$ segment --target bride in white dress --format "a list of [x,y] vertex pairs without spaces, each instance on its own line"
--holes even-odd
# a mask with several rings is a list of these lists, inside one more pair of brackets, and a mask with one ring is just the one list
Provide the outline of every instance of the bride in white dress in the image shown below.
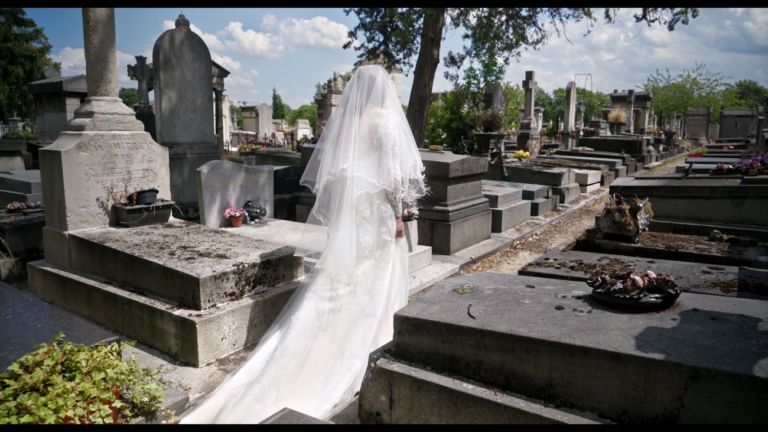
[[257,423],[285,407],[319,418],[327,418],[351,401],[359,389],[366,369],[368,354],[393,338],[393,313],[407,304],[408,290],[407,247],[403,238],[402,216],[403,206],[412,206],[425,192],[422,161],[393,84],[385,68],[376,65],[358,67],[350,80],[320,139],[301,180],[318,197],[307,222],[328,227],[327,245],[305,284],[295,292],[243,366],[231,375],[200,404],[183,418],[181,423]]

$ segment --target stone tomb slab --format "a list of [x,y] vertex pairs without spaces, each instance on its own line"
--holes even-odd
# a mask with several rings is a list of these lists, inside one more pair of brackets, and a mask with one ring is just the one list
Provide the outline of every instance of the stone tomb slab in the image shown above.
[[491,208],[492,216],[492,232],[496,233],[503,232],[522,223],[530,218],[532,201],[526,200],[510,203],[501,208]]
[[521,275],[543,277],[584,282],[589,278],[590,273],[597,270],[604,271],[631,271],[639,273],[651,270],[658,274],[669,274],[682,290],[704,294],[734,296],[752,298],[763,298],[747,292],[740,292],[737,287],[738,275],[738,267],[658,259],[596,253],[569,250],[548,253],[522,268],[517,274]]
[[675,307],[660,312],[630,313],[614,310],[593,301],[582,283],[552,279],[492,273],[472,273],[464,276],[443,280],[395,314],[393,356],[404,361],[427,366],[433,370],[469,378],[479,382],[562,406],[583,410],[620,422],[727,423],[765,423],[768,419],[763,397],[768,393],[768,347],[764,325],[768,310],[768,301],[683,292]]
[[158,350],[180,361],[199,367],[231,354],[247,346],[257,343],[301,282],[295,281],[279,285],[269,290],[258,292],[202,310],[185,308],[158,297],[138,294],[113,282],[79,273],[66,271],[44,260],[38,260],[28,265],[30,291],[44,300],[87,318],[96,323]]
[[562,204],[570,202],[579,197],[581,192],[580,187],[578,183],[575,182],[573,183],[561,186],[555,186],[552,188],[553,192],[558,198],[558,202]]
[[752,184],[742,184],[740,179],[726,178],[697,179],[693,181],[674,179],[665,180],[657,179],[649,180],[627,177],[615,181],[610,188],[610,192],[628,196],[650,197],[655,217],[737,225],[751,225],[764,226],[766,222],[765,216],[768,211],[768,185]]
[[710,164],[715,165],[720,163],[725,164],[730,164],[737,165],[741,163],[742,159],[740,158],[714,157],[706,157],[708,158],[700,157],[690,157],[685,160],[686,164],[692,163],[702,165]]
[[585,186],[600,182],[601,172],[597,170],[586,170],[574,169],[575,181],[581,186]]
[[0,172],[0,190],[12,191],[27,194],[42,194],[40,170],[19,170],[21,171]]
[[574,182],[574,174],[570,168],[562,168],[538,166],[528,162],[510,163],[504,165],[505,172],[508,179],[514,182],[540,184],[540,185],[559,186],[569,184]]
[[303,276],[302,258],[293,256],[294,248],[264,241],[257,241],[220,230],[212,229],[193,223],[174,221],[170,223],[130,228],[102,228],[69,233],[72,270],[101,277],[162,298],[190,309],[203,309],[241,297],[252,292],[268,291],[278,284]]
[[522,200],[523,191],[519,188],[491,186],[483,184],[482,192],[485,197],[488,198],[490,208],[500,208],[514,202]]
[[536,184],[493,180],[482,180],[482,184],[485,189],[486,186],[508,188],[506,187],[518,188],[522,190],[522,200],[532,200],[540,198],[545,198],[549,196],[550,188],[549,186]]
[[590,194],[598,190],[601,186],[599,182],[598,183],[594,183],[586,186],[579,186],[581,194],[582,193],[588,193]]

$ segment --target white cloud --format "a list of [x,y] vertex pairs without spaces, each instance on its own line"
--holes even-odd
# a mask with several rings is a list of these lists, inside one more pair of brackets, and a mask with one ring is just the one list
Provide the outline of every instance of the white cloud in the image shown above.
[[250,74],[254,77],[258,77],[259,75],[259,71],[255,69],[250,69]]
[[279,39],[286,45],[292,48],[303,47],[335,48],[340,49],[347,41],[347,36],[348,28],[344,25],[331,20],[326,17],[318,16],[308,19],[300,19],[290,18],[279,20],[272,15],[266,14],[262,21],[261,27],[276,34]]
[[[241,66],[240,62],[237,61],[227,56],[222,56],[213,51],[210,52],[212,60],[219,64],[232,73],[240,70]],[[229,77],[226,79],[230,79]]]
[[235,21],[229,23],[226,28],[228,35],[231,39],[225,40],[224,44],[227,49],[251,56],[273,58],[279,56],[284,49],[281,43],[273,34],[258,32],[252,29],[243,29],[243,22]]
[[[61,76],[67,76],[86,74],[86,65],[84,53],[84,48],[79,48],[65,47],[59,53],[52,56],[53,60],[61,63]],[[116,54],[116,63],[118,83],[118,87],[135,87],[136,83],[132,83],[127,74],[127,65],[135,63],[135,56],[122,52],[118,50]]]

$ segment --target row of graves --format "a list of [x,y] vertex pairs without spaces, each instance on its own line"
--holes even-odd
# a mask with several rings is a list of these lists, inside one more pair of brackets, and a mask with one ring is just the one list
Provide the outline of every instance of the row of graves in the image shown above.
[[[765,147],[733,143],[709,144],[693,166],[706,165],[709,170],[634,177],[622,176],[611,182],[609,200],[592,229],[587,230],[571,249],[546,253],[519,270],[518,274],[473,273],[440,281],[396,314],[394,341],[371,354],[367,373],[360,394],[359,416],[363,423],[764,423],[768,418],[763,401],[768,391],[768,191],[768,159]],[[531,169],[526,172],[550,173],[564,168]]]
[[[44,222],[39,239],[44,256],[26,264],[28,283],[23,291],[1,284],[3,297],[24,305],[17,312],[34,316],[46,316],[38,299],[87,321],[73,337],[94,342],[106,334],[134,340],[164,359],[162,364],[207,371],[219,361],[256,344],[311,267],[326,238],[322,227],[303,223],[314,199],[309,191],[297,185],[313,147],[304,145],[301,153],[263,152],[240,156],[236,161],[209,158],[216,146],[212,133],[182,127],[196,122],[190,109],[174,123],[157,116],[157,137],[175,137],[176,145],[157,143],[133,110],[123,105],[115,93],[116,74],[115,65],[114,15],[112,9],[83,9],[88,96],[53,143],[39,150],[39,180],[31,179],[23,194],[44,196]],[[419,206],[418,218],[407,222],[411,294],[457,272],[462,265],[509,244],[512,240],[562,215],[567,205],[552,183],[531,181],[514,184],[488,179],[488,159],[425,149],[421,152],[431,193]],[[202,52],[198,69],[208,71],[184,92],[169,83],[185,84],[180,79],[167,79],[159,70],[163,61],[154,61],[154,87],[184,98],[186,106],[210,108],[210,59],[196,42],[189,52]],[[211,379],[190,391],[178,380],[168,382],[166,405],[181,413],[191,400],[214,388],[218,381]],[[154,54],[183,47],[188,39],[197,40],[186,19],[180,15],[174,28],[159,37]],[[23,353],[40,340],[16,339],[3,354],[5,361]],[[62,321],[58,318],[38,323],[36,337],[45,337],[43,328],[54,330]],[[172,213],[183,216],[197,212],[200,222],[171,218]],[[576,173],[568,172],[558,185],[575,183]],[[304,257],[295,255],[297,249],[310,245],[315,248]],[[584,187],[594,183],[595,177],[585,176]],[[0,184],[11,191],[11,181]]]
[[[742,419],[762,418],[753,410],[760,397],[733,397],[720,389],[737,375],[743,392],[765,392],[765,363],[755,362],[752,375],[742,373],[748,362],[765,353],[766,346],[753,343],[763,327],[746,328],[755,319],[765,320],[765,308],[749,303],[718,338],[744,344],[715,352],[722,356],[735,349],[739,361],[704,355],[729,373],[715,374],[690,344],[679,344],[673,326],[689,322],[687,311],[717,310],[716,318],[730,324],[731,302],[740,301],[741,290],[699,301],[696,293],[686,293],[672,318],[658,318],[655,332],[670,336],[657,344],[651,336],[638,349],[630,345],[631,331],[647,330],[642,315],[614,315],[611,310],[579,305],[576,282],[534,278],[522,285],[512,276],[477,274],[435,283],[458,271],[460,266],[503,247],[527,233],[607,191],[603,187],[622,180],[630,163],[625,154],[582,162],[565,159],[503,163],[503,179],[494,178],[494,170],[487,157],[463,156],[440,150],[421,151],[431,192],[420,204],[418,218],[408,222],[410,293],[432,286],[426,294],[397,314],[394,344],[372,354],[373,367],[359,397],[361,421],[539,421],[593,419],[590,414],[573,414],[526,398],[550,401],[618,421],[648,418],[665,420],[696,419],[712,388],[724,403],[707,413],[743,413]],[[304,145],[301,153],[261,152],[232,161],[219,158],[213,132],[183,126],[200,123],[188,109],[174,123],[158,116],[157,144],[135,113],[115,96],[116,61],[113,9],[83,9],[88,96],[53,144],[39,150],[39,180],[19,193],[43,195],[45,202],[41,240],[44,257],[27,264],[28,293],[87,320],[92,325],[120,337],[133,339],[164,357],[165,365],[180,364],[200,371],[257,343],[323,249],[324,228],[303,223],[314,201],[311,192],[297,185],[313,147]],[[186,106],[212,110],[210,57],[182,14],[173,28],[159,37],[154,54],[168,51],[172,65],[184,58],[199,61],[200,78],[182,89],[183,79],[166,78],[155,68],[155,88],[181,99]],[[686,407],[674,411],[640,385],[635,401],[625,395],[626,369],[614,366],[617,358],[628,361],[638,382],[647,384],[649,373],[674,390],[665,401]],[[192,399],[214,388],[218,381],[209,379],[191,392],[179,380],[169,382],[165,405],[181,412]],[[756,213],[763,201],[740,200],[730,189],[722,193],[722,202],[739,202]],[[541,380],[532,383],[529,390],[509,386],[523,382],[519,364]],[[693,362],[682,379],[676,361]],[[197,213],[200,222],[171,218],[171,212],[187,217]],[[580,327],[570,321],[582,316],[596,318]],[[173,51],[194,40],[185,57]],[[294,252],[310,245],[315,249],[302,258]],[[605,328],[616,329],[613,339],[602,337]],[[536,143],[535,127],[529,126],[529,143]],[[761,245],[752,245],[749,254],[760,256]],[[761,281],[761,271],[752,271],[750,280]],[[759,198],[763,182],[752,186]],[[599,345],[595,351],[584,347],[591,341]],[[574,339],[583,345],[569,349]],[[423,371],[431,378],[419,381]]]

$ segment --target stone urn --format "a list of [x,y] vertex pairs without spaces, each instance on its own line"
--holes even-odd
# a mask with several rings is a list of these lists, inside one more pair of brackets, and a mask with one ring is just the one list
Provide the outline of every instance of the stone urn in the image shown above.
[[408,246],[408,253],[413,252],[418,243],[418,227],[416,219],[408,221],[404,221],[405,238]]

